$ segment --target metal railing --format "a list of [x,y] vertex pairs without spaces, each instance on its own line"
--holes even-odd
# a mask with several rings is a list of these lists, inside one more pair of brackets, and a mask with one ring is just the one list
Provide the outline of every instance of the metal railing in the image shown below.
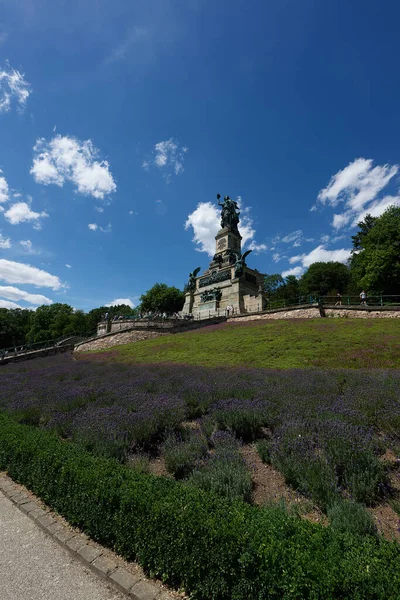
[[42,350],[58,348],[68,344],[74,344],[84,340],[95,336],[95,333],[88,336],[77,335],[65,336],[51,340],[47,340],[40,342],[20,344],[6,348],[0,349],[0,358],[3,357],[16,356]]

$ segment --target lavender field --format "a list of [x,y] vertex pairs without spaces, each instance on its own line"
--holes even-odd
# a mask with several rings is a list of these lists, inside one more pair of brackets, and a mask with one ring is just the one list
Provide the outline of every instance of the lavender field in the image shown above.
[[389,503],[396,507],[399,475],[398,456],[400,452],[400,372],[396,370],[289,370],[285,371],[243,368],[213,368],[167,365],[125,365],[80,360],[75,362],[68,354],[11,365],[0,371],[1,393],[0,406],[20,422],[53,431],[66,440],[72,440],[96,454],[115,458],[135,469],[149,471],[152,459],[161,456],[169,473],[187,483],[216,491],[227,496],[252,501],[252,475],[241,453],[243,445],[253,444],[264,462],[270,464],[284,476],[287,484],[312,500],[315,505],[328,514],[341,502],[370,506]]

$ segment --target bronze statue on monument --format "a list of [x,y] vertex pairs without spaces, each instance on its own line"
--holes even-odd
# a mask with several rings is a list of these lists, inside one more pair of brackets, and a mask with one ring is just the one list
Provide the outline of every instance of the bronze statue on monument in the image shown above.
[[235,231],[238,231],[238,226],[240,214],[239,209],[237,202],[232,199],[228,196],[225,196],[222,204],[220,201],[221,195],[217,194],[218,205],[222,207],[221,214],[221,228],[228,227]]

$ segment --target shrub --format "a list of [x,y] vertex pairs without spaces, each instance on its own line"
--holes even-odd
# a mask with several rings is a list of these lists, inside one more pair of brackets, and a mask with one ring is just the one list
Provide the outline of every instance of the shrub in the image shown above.
[[324,458],[316,453],[314,441],[310,434],[297,434],[298,428],[294,427],[286,430],[275,442],[272,448],[272,464],[284,475],[286,482],[311,499],[324,511],[330,505],[338,493],[336,477],[334,471]]
[[352,501],[344,499],[338,499],[328,508],[327,513],[330,523],[331,528],[337,532],[345,534],[348,533],[361,536],[368,535],[377,535],[377,530],[372,517],[367,511],[364,506]]
[[384,465],[374,453],[372,446],[372,434],[366,429],[352,426],[336,421],[325,423],[321,434],[323,450],[328,462],[334,470],[338,479],[338,485],[347,489],[355,501],[369,505],[373,504],[380,495],[380,486],[386,482],[386,470]]
[[216,432],[213,436],[212,440],[215,447],[215,451],[201,467],[193,473],[189,480],[191,484],[199,487],[207,491],[211,491],[231,499],[241,499],[250,502],[252,490],[252,480],[243,458],[239,451],[239,445],[237,440],[229,432]]
[[271,464],[271,443],[269,440],[263,439],[258,441],[257,440],[256,447],[257,451],[263,463],[270,464]]
[[135,473],[147,474],[150,473],[150,460],[148,456],[144,454],[137,454],[130,457],[128,465]]
[[238,438],[244,441],[252,441],[260,437],[261,428],[265,425],[267,421],[265,404],[254,400],[245,402],[239,399],[232,399],[219,402],[213,412],[213,416],[217,424],[220,429],[234,431]]
[[135,473],[115,460],[94,457],[72,443],[59,440],[51,434],[16,423],[0,413],[0,469],[6,470],[13,479],[27,486],[50,506],[97,541],[115,548],[128,560],[137,559],[147,572],[185,590],[193,600],[279,600],[316,599],[398,600],[400,593],[400,545],[367,535],[362,538],[294,518],[278,507],[257,508],[238,501],[231,502],[216,494],[164,478]]
[[200,435],[194,433],[190,433],[188,439],[185,440],[181,435],[172,433],[168,436],[163,446],[163,451],[166,467],[169,472],[173,474],[176,479],[182,479],[188,477],[195,468],[197,464],[207,453],[207,445]]

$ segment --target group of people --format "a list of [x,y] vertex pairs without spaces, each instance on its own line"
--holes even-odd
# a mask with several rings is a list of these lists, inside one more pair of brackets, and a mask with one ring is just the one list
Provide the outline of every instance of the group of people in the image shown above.
[[[365,291],[363,289],[359,295],[360,299],[360,304],[362,305],[366,305],[367,295]],[[340,293],[338,292],[336,295],[336,300],[335,306],[341,305],[342,303],[342,297]]]
[[228,305],[226,308],[226,317],[233,316],[234,312],[234,306],[232,305]]

